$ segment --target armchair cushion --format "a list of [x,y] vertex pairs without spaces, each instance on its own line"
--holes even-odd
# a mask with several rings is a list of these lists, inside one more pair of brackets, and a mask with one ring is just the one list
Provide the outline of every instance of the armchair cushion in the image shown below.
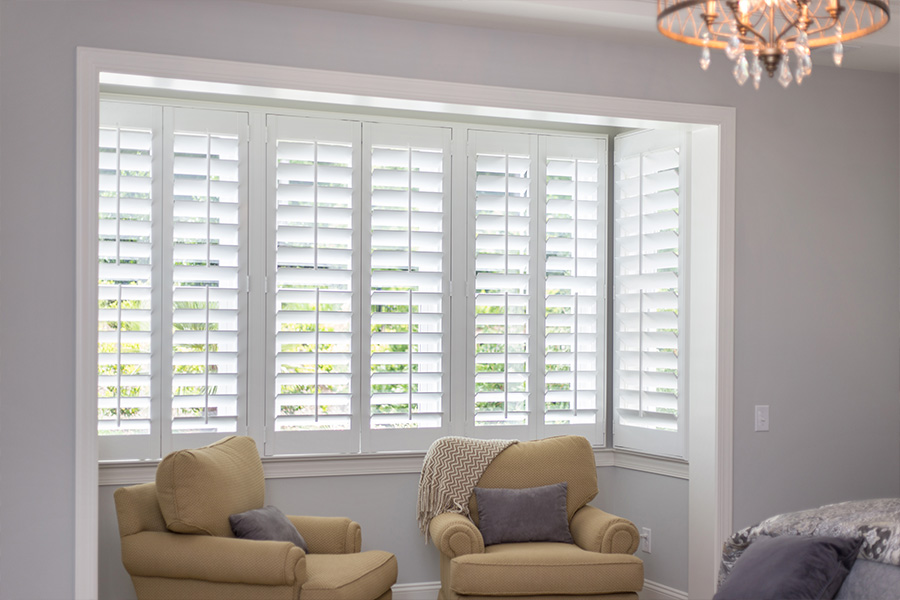
[[449,586],[452,591],[461,595],[490,596],[586,595],[637,592],[643,587],[643,563],[639,558],[629,555],[588,552],[572,544],[536,542],[523,544],[518,543],[487,546],[484,554],[470,554],[453,559],[450,563]]
[[486,545],[515,542],[551,542],[574,543],[570,533],[566,510],[567,492],[567,484],[563,482],[554,484],[524,489],[483,488],[475,487],[479,514],[479,527]]
[[244,539],[278,541],[289,541],[308,553],[308,547],[302,536],[288,518],[277,507],[269,505],[264,507],[229,516],[229,522],[232,530],[236,537]]
[[[575,512],[598,494],[595,460],[592,448],[586,437],[569,435],[516,443],[507,447],[488,466],[477,483],[477,487],[518,489],[548,485],[564,481],[568,484],[567,517],[570,521]],[[469,513],[475,524],[479,524],[477,501],[474,492],[469,499]]]
[[388,552],[374,550],[360,553],[342,554],[311,554],[307,556],[309,575],[309,579],[302,588],[302,600],[358,600],[362,598],[377,598],[389,590],[397,578],[398,568],[395,556]]
[[228,519],[231,515],[263,507],[265,493],[263,467],[253,438],[242,436],[230,436],[206,447],[173,452],[166,456],[158,466],[156,476],[157,500],[168,529],[177,533],[202,534],[224,537],[234,537]]

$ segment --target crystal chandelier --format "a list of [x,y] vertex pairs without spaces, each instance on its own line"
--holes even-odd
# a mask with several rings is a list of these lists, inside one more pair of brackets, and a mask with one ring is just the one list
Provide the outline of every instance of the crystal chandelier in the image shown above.
[[[699,66],[706,71],[710,63],[710,48],[724,49],[728,58],[734,62],[733,75],[740,86],[750,78],[758,90],[763,70],[771,77],[777,76],[778,82],[786,88],[794,78],[799,85],[812,71],[811,48],[832,46],[835,65],[840,66],[843,56],[843,43],[869,34],[885,26],[889,20],[888,0],[658,0],[658,29],[667,37],[702,48]],[[793,74],[790,65],[791,52],[794,56]]]

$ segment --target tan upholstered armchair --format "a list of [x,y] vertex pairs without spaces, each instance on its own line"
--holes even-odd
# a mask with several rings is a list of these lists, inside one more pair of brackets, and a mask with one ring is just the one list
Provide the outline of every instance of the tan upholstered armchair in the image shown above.
[[478,509],[474,493],[468,502],[471,518],[455,513],[442,513],[431,520],[429,534],[441,554],[441,588],[438,600],[482,599],[493,596],[508,598],[572,599],[600,598],[606,600],[635,600],[643,585],[643,562],[633,555],[639,545],[639,534],[634,524],[586,504],[598,494],[595,463],[591,446],[585,438],[577,436],[564,436],[511,445],[497,455],[481,476],[477,486],[483,488],[527,488],[567,482],[566,510],[574,544],[549,542],[502,543],[485,547],[479,524]]
[[148,599],[335,600],[389,600],[398,573],[395,555],[382,551],[361,552],[361,526],[345,517],[287,517],[308,543],[309,553],[290,542],[235,539],[228,520],[229,515],[264,507],[264,474],[255,443],[251,438],[233,436],[201,449],[180,451],[169,455],[158,467],[156,482],[117,489],[115,495],[124,567],[131,576],[138,598]]

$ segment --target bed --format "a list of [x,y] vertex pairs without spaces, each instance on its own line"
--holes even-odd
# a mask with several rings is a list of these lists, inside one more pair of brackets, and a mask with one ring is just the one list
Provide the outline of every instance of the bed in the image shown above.
[[[825,539],[857,540],[851,560],[847,561],[850,570],[841,574],[842,583],[835,595],[818,596],[846,600],[897,600],[900,596],[900,497],[836,503],[802,511],[777,515],[752,526],[740,530],[731,535],[724,544],[719,576],[720,594],[737,566],[740,573],[735,573],[735,578],[745,575],[749,565],[758,568],[753,561],[738,562],[755,541],[759,541],[756,551],[770,542],[761,540],[787,536],[803,536],[811,541],[820,542]],[[770,572],[758,573],[760,581],[770,577]]]

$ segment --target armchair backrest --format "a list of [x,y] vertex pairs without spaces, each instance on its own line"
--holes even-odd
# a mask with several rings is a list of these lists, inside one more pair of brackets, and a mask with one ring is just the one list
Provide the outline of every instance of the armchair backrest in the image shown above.
[[[498,454],[484,472],[476,487],[520,489],[567,482],[567,516],[570,521],[574,513],[598,494],[596,466],[592,447],[585,437],[569,435],[523,442],[511,445]],[[474,492],[469,501],[470,515],[475,524],[479,523],[476,498]]]
[[231,515],[263,507],[265,491],[263,467],[253,438],[242,436],[230,436],[208,446],[177,451],[166,456],[157,468],[156,479],[156,494],[160,510],[168,530],[179,533],[202,534],[223,537],[234,537],[227,517]]

